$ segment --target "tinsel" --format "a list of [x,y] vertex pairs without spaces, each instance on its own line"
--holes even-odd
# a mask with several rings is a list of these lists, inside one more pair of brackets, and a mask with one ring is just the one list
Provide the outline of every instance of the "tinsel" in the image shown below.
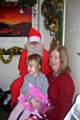
[[44,0],[41,7],[41,12],[44,17],[44,25],[47,31],[48,29],[50,31],[50,35],[51,35],[61,42],[62,38],[62,34],[63,30],[62,32],[63,26],[63,13],[64,1],[62,0]]

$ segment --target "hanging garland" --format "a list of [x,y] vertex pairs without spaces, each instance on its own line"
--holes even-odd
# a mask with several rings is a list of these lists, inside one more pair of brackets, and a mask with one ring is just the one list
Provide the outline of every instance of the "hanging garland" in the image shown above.
[[62,33],[63,19],[63,7],[64,3],[63,5],[64,1],[65,0],[44,0],[41,7],[41,12],[44,17],[44,25],[47,31],[48,29],[50,31],[50,35],[51,35],[57,39],[57,41],[58,39],[61,44],[62,37]]
[[[5,64],[6,64],[10,63],[14,55],[20,55],[20,54],[23,50],[24,49],[16,46],[14,46],[6,50],[5,48],[0,48],[0,60]],[[6,54],[8,57],[6,59]]]
[[22,6],[29,8],[33,7],[37,2],[37,0],[18,0],[19,3],[22,3]]
[[18,3],[23,7],[29,8],[34,7],[37,2],[37,0],[0,0],[0,4],[3,3],[1,4],[6,3],[12,3],[14,5],[16,3]]

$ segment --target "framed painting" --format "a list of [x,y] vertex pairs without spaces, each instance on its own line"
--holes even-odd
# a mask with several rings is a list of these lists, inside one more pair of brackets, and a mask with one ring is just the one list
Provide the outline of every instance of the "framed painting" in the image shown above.
[[2,2],[4,3],[0,3],[0,37],[9,37],[7,36],[11,37],[15,37],[19,36],[20,38],[20,36],[24,37],[27,36],[27,32],[28,30],[32,25],[32,9],[24,6],[22,7],[23,4],[18,2]]

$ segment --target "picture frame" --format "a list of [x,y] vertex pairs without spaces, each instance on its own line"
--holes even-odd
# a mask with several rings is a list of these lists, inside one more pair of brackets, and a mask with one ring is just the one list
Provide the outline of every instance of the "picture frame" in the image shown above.
[[32,25],[32,8],[28,8],[24,6],[22,8],[22,3],[16,2],[2,2],[4,3],[0,3],[0,37],[23,37],[27,36],[27,33],[29,29]]

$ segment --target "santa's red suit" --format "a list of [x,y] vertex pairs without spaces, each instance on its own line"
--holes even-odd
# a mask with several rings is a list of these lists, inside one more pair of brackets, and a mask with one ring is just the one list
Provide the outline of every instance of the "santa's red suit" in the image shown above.
[[[27,59],[28,55],[28,50],[26,49],[24,50],[23,51],[21,54],[18,66],[18,70],[20,71],[20,77],[14,80],[12,84],[10,85],[10,89],[12,96],[12,102],[11,103],[13,107],[16,102],[17,100],[18,95],[19,97],[20,89],[23,83],[24,77],[28,72],[26,64]],[[49,70],[48,61],[48,51],[43,48],[42,55],[42,69],[41,67],[42,72],[46,75],[47,74]]]

